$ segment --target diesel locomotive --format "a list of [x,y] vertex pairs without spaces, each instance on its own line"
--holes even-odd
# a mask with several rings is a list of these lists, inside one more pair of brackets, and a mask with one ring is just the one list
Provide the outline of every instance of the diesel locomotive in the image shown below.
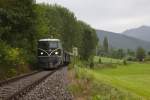
[[67,64],[70,62],[70,53],[67,52],[63,50],[61,42],[59,39],[40,39],[38,42],[38,64],[40,68],[46,69],[50,69],[59,67],[60,65]]

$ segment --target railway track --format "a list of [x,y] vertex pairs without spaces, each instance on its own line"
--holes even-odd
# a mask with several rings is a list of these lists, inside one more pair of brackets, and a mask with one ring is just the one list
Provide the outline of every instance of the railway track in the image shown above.
[[51,75],[58,70],[53,70],[51,71],[43,71],[35,72],[28,74],[18,77],[8,80],[1,82],[0,83],[0,100],[17,100],[31,90],[37,85],[47,78],[47,77]]
[[26,74],[21,75],[16,77],[11,78],[6,80],[0,81],[0,87],[9,83],[12,82],[16,81],[22,78],[27,77],[34,74],[38,73],[40,71],[36,71]]

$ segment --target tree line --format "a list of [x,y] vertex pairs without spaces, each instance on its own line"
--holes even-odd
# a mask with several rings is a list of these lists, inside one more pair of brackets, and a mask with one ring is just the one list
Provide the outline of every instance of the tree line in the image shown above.
[[138,49],[134,50],[128,49],[127,50],[120,48],[119,49],[110,47],[109,42],[109,40],[106,36],[103,41],[102,45],[99,44],[97,54],[101,56],[112,57],[110,58],[124,59],[132,61],[139,61],[150,60],[150,52],[147,52],[140,46],[136,48]]
[[[5,66],[14,66],[27,65],[31,65],[36,63],[37,41],[41,38],[56,38],[60,39],[65,50],[72,52],[72,47],[77,47],[79,51],[80,58],[84,60],[88,60],[95,52],[95,48],[97,44],[98,40],[95,30],[89,25],[82,21],[77,20],[77,19],[74,14],[66,8],[63,7],[58,5],[41,4],[37,4],[36,5],[35,0],[0,0],[0,67]],[[14,68],[16,67],[12,67],[10,68]]]

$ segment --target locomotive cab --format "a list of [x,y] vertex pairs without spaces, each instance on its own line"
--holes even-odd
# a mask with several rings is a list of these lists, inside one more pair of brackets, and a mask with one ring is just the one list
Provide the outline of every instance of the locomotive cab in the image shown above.
[[40,39],[38,42],[38,64],[40,67],[41,68],[48,69],[55,68],[62,64],[63,62],[63,56],[62,58],[63,54],[63,51],[61,43],[59,39]]

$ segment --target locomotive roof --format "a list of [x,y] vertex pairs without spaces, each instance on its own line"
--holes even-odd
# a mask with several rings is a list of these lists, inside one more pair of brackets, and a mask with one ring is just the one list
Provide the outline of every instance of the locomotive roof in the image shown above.
[[38,41],[61,41],[58,39],[41,39]]

